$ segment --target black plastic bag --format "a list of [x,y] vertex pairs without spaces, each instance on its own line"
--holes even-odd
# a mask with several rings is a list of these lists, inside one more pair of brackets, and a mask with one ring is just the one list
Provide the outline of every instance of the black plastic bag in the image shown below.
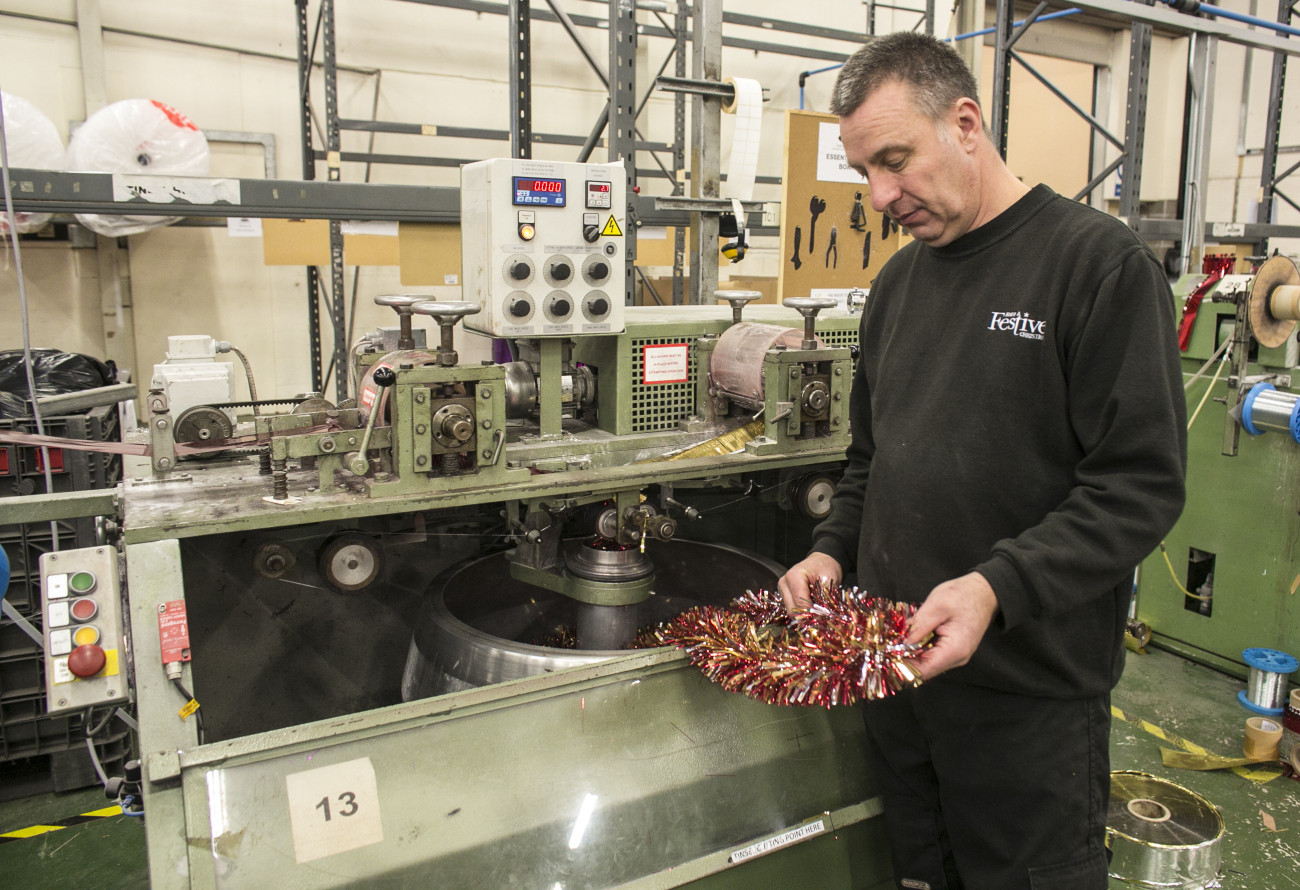
[[[38,398],[76,392],[117,383],[116,367],[111,363],[105,363],[91,356],[63,352],[55,349],[32,349],[33,370]],[[30,398],[22,350],[0,351],[0,419],[23,419],[31,416],[29,402]]]

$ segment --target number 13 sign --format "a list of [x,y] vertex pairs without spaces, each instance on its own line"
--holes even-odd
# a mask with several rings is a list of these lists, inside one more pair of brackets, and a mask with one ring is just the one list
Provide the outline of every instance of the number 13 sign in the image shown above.
[[288,801],[296,862],[301,863],[383,841],[383,834],[374,769],[369,757],[292,774],[286,777]]

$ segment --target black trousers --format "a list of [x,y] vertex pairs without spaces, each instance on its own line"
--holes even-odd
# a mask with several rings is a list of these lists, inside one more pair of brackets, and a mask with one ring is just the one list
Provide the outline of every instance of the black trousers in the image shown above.
[[883,784],[884,815],[898,887],[915,890],[1105,890],[1108,884],[1105,824],[1109,795],[1109,695],[1069,700],[1035,698],[964,685],[942,676],[916,689],[862,705],[872,763]]

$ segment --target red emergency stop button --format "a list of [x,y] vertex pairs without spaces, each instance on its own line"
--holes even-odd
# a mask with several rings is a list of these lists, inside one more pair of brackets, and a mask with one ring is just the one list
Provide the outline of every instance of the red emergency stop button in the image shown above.
[[94,599],[84,597],[73,600],[70,606],[70,612],[73,619],[79,622],[85,622],[94,618],[98,611],[98,606]]
[[89,678],[94,676],[104,669],[106,662],[106,656],[104,651],[99,645],[80,645],[68,656],[68,668],[73,675],[82,678]]

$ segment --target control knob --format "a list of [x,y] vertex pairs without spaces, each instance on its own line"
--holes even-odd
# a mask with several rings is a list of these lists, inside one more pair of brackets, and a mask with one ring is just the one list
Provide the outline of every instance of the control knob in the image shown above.
[[519,261],[512,264],[510,271],[511,278],[517,281],[525,281],[530,275],[530,269],[527,262]]
[[583,225],[582,235],[585,241],[589,243],[595,243],[600,236],[600,231],[598,226],[593,224]]
[[551,274],[554,280],[560,282],[568,280],[571,274],[571,267],[566,263],[555,263],[551,269]]

